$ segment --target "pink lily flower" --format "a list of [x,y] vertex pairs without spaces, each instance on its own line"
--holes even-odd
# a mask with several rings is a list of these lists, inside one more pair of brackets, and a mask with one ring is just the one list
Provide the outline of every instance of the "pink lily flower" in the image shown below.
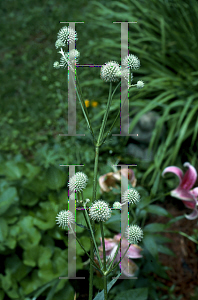
[[[140,253],[141,250],[142,252],[142,248],[134,244],[129,247],[128,251],[122,260],[120,264],[122,273],[128,277],[133,276],[138,268],[138,266],[130,259],[128,259],[129,257],[134,259],[137,258],[141,258],[142,256]],[[107,260],[110,256],[112,260],[116,252],[118,244],[119,244],[121,236],[121,234],[116,234],[113,239],[111,238],[105,238],[105,246],[106,258]],[[123,253],[125,252],[128,246],[128,242],[126,238],[123,237],[122,242],[121,244],[124,252]],[[101,246],[98,247],[101,260],[103,257],[103,253],[102,238],[100,238],[101,240]],[[118,251],[118,253],[113,263],[121,261],[120,260],[120,251]],[[97,260],[96,256],[95,259]]]
[[179,168],[174,166],[170,166],[164,169],[164,170],[162,174],[163,177],[165,173],[171,172],[175,174],[179,177],[180,183],[178,187],[175,190],[171,191],[171,196],[182,200],[182,201],[187,208],[193,209],[193,212],[189,215],[185,215],[187,219],[192,220],[197,218],[198,216],[198,212],[197,208],[198,204],[198,187],[191,189],[195,183],[197,179],[197,172],[195,168],[188,162],[187,162],[183,164],[185,165],[184,166],[189,168],[183,176],[183,171]]

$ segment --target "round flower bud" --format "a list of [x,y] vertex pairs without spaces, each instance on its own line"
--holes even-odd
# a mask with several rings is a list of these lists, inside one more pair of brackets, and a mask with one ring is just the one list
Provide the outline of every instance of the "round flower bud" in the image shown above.
[[114,202],[113,207],[115,209],[121,209],[121,203],[119,202]]
[[61,28],[58,33],[57,38],[61,40],[64,44],[70,44],[76,40],[78,40],[77,35],[77,34],[73,28],[65,26],[66,27]]
[[72,223],[75,223],[75,219],[73,213],[68,210],[69,211],[65,210],[63,210],[59,212],[56,218],[57,219],[56,221],[58,225],[64,229],[65,229],[71,226]]
[[126,229],[125,236],[128,240],[129,244],[136,244],[142,240],[143,236],[143,232],[141,228],[137,225],[132,225],[130,226]]
[[137,88],[140,89],[144,87],[144,82],[140,80],[141,81],[137,81]]
[[106,202],[101,200],[97,200],[89,209],[89,215],[92,220],[101,221],[105,222],[106,221],[111,217],[111,208],[109,208],[109,206]]
[[55,43],[56,50],[57,49],[61,47],[64,47],[65,46],[65,42],[64,44],[59,38]]
[[123,66],[128,67],[126,68],[136,69],[134,70],[139,69],[140,65],[140,61],[137,56],[133,55],[134,54],[130,54],[124,58],[123,61]]
[[54,61],[53,67],[57,69],[61,68],[60,67],[59,62],[57,60],[55,63]]
[[73,192],[75,192],[73,191],[79,192],[86,188],[87,183],[88,179],[87,175],[82,172],[77,172],[69,181],[68,185],[70,190]]
[[124,203],[129,202],[129,204],[135,204],[140,201],[140,195],[135,189],[131,188],[132,189],[127,190],[123,193],[123,197],[122,198]]
[[120,70],[120,67],[118,63],[114,61],[109,61],[111,62],[106,63],[101,67],[101,71],[100,75],[102,80],[106,82],[114,82],[119,80],[119,76],[116,74],[119,74]]
[[71,59],[75,59],[75,57],[77,61],[77,58],[80,56],[80,52],[76,49],[71,50],[68,54],[68,59],[70,56]]

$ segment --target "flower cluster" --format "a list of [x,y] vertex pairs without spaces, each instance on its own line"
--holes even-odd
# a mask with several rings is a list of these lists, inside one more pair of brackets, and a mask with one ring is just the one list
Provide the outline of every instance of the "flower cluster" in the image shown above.
[[69,44],[73,43],[75,40],[78,40],[77,35],[77,33],[70,27],[64,26],[66,27],[61,28],[59,32],[58,33],[57,37],[58,39],[56,40],[60,40],[65,46],[66,43]]
[[132,226],[128,226],[130,227],[126,229],[125,235],[128,240],[129,244],[136,244],[140,241],[142,240],[143,236],[143,232],[141,228],[137,225],[130,225]]
[[68,185],[70,190],[73,192],[75,191],[77,192],[81,192],[84,188],[85,190],[88,180],[88,179],[87,175],[82,172],[77,172],[69,181]]
[[117,73],[119,73],[120,69],[120,67],[118,63],[114,61],[109,61],[109,62],[104,64],[101,68],[101,74],[100,72],[101,78],[101,79],[107,82],[114,82],[119,80],[118,75],[117,77]]
[[127,203],[131,204],[135,204],[140,201],[140,195],[135,189],[131,188],[132,189],[127,190],[123,193],[122,200],[123,198],[123,203],[129,202]]
[[57,36],[57,40],[55,43],[55,45],[56,49],[60,49],[59,53],[62,55],[60,59],[60,64],[58,61],[54,62],[53,67],[57,69],[58,69],[61,67],[66,68],[64,67],[69,66],[74,73],[74,70],[72,64],[73,62],[78,63],[78,58],[80,55],[79,51],[75,49],[74,49],[69,52],[65,52],[62,48],[66,46],[68,43],[68,45],[72,43],[78,39],[77,37],[77,33],[70,27],[64,26],[66,27],[61,28]]
[[[137,56],[133,55],[134,54],[129,54],[124,58],[122,64],[122,68],[117,62],[113,61],[109,61],[109,62],[104,64],[101,68],[101,79],[106,82],[113,82],[117,81],[121,78],[124,78],[128,85],[128,87],[135,86],[133,85],[128,84],[131,83],[133,79],[133,75],[132,70],[136,70],[139,69],[140,65],[140,61]],[[144,87],[144,83],[140,80],[135,84],[138,89],[140,89]]]
[[99,222],[101,221],[104,222],[108,220],[111,216],[111,208],[109,208],[109,206],[106,202],[101,200],[97,200],[89,209],[89,215],[92,220],[95,220]]
[[75,219],[73,214],[69,210],[67,211],[68,210],[63,210],[59,212],[56,218],[57,219],[56,221],[58,225],[64,229],[65,229],[69,227],[71,228],[71,224],[75,223]]

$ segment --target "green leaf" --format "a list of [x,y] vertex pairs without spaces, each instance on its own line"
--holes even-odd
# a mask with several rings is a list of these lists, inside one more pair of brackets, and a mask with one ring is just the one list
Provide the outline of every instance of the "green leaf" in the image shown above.
[[[116,278],[115,278],[108,284],[107,285],[107,292],[109,292],[112,287],[118,279],[120,277],[121,273],[119,273]],[[101,292],[97,294],[97,296],[93,299],[96,300],[104,300],[104,290],[101,291]]]
[[53,190],[57,190],[62,187],[66,184],[66,179],[67,177],[65,173],[59,169],[53,166],[51,166],[46,172],[46,181],[47,187]]
[[0,242],[3,242],[6,238],[8,234],[8,226],[6,220],[4,218],[0,218]]
[[158,251],[161,253],[173,256],[177,257],[176,256],[173,251],[172,251],[167,247],[163,245],[158,245]]
[[105,226],[108,228],[113,230],[114,231],[120,232],[121,216],[120,211],[114,210],[112,213],[111,218],[105,222]]
[[144,232],[155,232],[164,231],[164,230],[166,226],[166,224],[154,223],[150,224],[149,224],[144,227]]
[[1,166],[0,170],[0,174],[6,175],[6,177],[10,180],[15,180],[20,179],[23,175],[27,174],[27,168],[25,164],[25,163],[20,162],[8,161],[2,166]]
[[167,217],[171,215],[167,212],[167,210],[159,206],[155,205],[150,205],[144,209],[146,210],[146,211],[150,213],[156,214],[162,216],[167,216]]
[[147,300],[148,298],[148,288],[139,288],[135,289],[132,289],[125,291],[122,292],[117,295],[114,300],[130,300],[134,299],[135,300]]
[[158,245],[157,245],[153,236],[154,235],[148,234],[144,234],[143,243],[144,245],[150,253],[150,254],[156,258],[158,257]]
[[17,191],[15,187],[10,187],[3,191],[3,192],[0,196],[0,215],[1,215],[7,211],[9,207],[18,201]]

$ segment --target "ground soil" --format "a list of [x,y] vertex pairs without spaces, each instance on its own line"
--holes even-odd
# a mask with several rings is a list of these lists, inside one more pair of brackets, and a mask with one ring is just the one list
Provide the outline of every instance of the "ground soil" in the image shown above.
[[[155,275],[156,279],[164,284],[170,288],[174,283],[175,287],[173,294],[175,295],[175,299],[179,299],[180,294],[182,296],[181,300],[185,300],[198,299],[197,293],[195,297],[195,288],[198,287],[198,246],[187,238],[179,234],[173,233],[164,233],[163,235],[167,237],[173,241],[171,243],[166,244],[169,249],[173,251],[176,255],[176,257],[171,256],[163,254],[159,254],[159,259],[161,263],[165,266],[171,267],[171,269],[166,271],[170,279],[171,280],[166,280]],[[164,202],[157,205],[161,206],[171,213],[174,217],[179,216],[184,214],[188,214],[192,212],[192,210],[187,209],[181,201],[173,198],[169,198]],[[198,229],[198,219],[194,220],[189,220],[185,218],[171,225],[170,230],[181,231],[191,236],[194,228]],[[168,218],[154,215],[150,215],[148,220],[147,220],[146,224],[157,222],[158,223],[167,223],[170,219]],[[167,294],[167,290],[163,290],[163,294]]]

